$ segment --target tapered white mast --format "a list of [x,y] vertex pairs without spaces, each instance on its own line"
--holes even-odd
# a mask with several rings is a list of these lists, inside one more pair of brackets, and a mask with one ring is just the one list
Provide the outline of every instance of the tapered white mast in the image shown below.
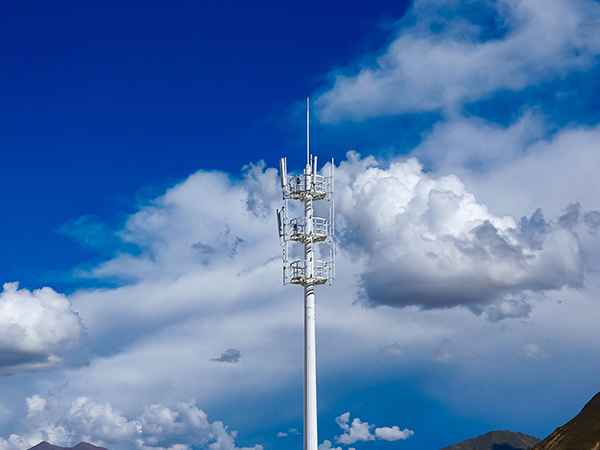
[[[307,163],[302,175],[288,175],[286,157],[280,160],[281,187],[286,205],[277,211],[280,241],[283,247],[283,284],[296,284],[304,286],[304,450],[318,450],[317,419],[316,362],[316,344],[315,285],[331,283],[335,276],[335,249],[333,239],[334,232],[333,203],[331,203],[329,219],[313,217],[313,201],[330,200],[333,193],[333,159],[327,176],[317,175],[317,158],[310,157],[309,128],[309,100],[307,96]],[[287,198],[304,202],[304,217],[290,219],[287,215]],[[288,242],[294,241],[304,243],[304,260],[289,261]],[[325,242],[330,244],[328,261],[316,260],[314,243]]]

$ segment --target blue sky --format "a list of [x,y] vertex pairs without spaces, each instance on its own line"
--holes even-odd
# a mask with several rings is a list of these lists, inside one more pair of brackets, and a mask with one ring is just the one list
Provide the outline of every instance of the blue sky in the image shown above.
[[60,4],[10,2],[1,9],[0,146],[3,158],[0,274],[5,284],[0,305],[0,450],[23,450],[43,439],[65,446],[85,440],[116,450],[277,449],[301,447],[302,411],[302,291],[280,285],[280,255],[273,212],[281,205],[276,160],[287,155],[290,169],[300,169],[304,155],[304,98],[312,96],[311,146],[322,164],[334,156],[337,165],[338,277],[333,287],[317,289],[320,450],[435,449],[496,429],[509,429],[543,437],[573,416],[598,389],[600,294],[600,203],[597,199],[600,131],[600,87],[598,77],[600,4],[594,0],[418,0],[412,2],[337,2],[285,5],[275,2]]
[[[279,2],[215,2],[202,4],[157,2],[153,4],[114,2],[95,7],[77,2],[63,3],[60,8],[40,2],[33,5],[8,1],[2,11],[2,108],[1,129],[3,156],[11,169],[2,177],[5,213],[10,219],[3,222],[2,235],[13,237],[3,242],[11,263],[1,266],[6,279],[28,277],[24,282],[34,288],[46,272],[69,268],[89,256],[53,231],[69,220],[87,213],[115,221],[136,208],[135,195],[147,189],[159,191],[201,168],[224,170],[238,174],[242,165],[262,158],[274,165],[282,152],[293,150],[303,128],[288,123],[290,105],[312,91],[329,68],[352,58],[362,46],[370,46],[387,37],[378,26],[401,15],[408,6],[395,2],[359,3],[350,9],[342,2],[282,6]],[[34,258],[28,256],[43,244],[48,251]],[[27,239],[14,239],[19,230],[27,231]]]

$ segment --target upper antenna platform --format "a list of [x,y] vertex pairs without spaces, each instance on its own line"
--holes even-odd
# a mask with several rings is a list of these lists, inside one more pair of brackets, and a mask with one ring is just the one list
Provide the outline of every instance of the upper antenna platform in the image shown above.
[[[279,234],[284,251],[284,283],[300,284],[305,286],[328,283],[334,278],[335,245],[333,241],[334,231],[334,214],[333,201],[329,209],[329,218],[322,218],[313,216],[312,201],[325,200],[332,201],[332,196],[334,189],[334,163],[333,158],[329,166],[327,175],[318,175],[317,157],[310,155],[309,113],[309,97],[307,97],[307,164],[303,172],[298,174],[288,174],[286,158],[280,158],[280,176],[283,198],[286,202],[285,206],[277,210],[278,218]],[[289,261],[288,242],[298,242],[310,247],[310,251],[305,249],[306,256],[303,260]],[[319,261],[313,258],[313,243],[326,242],[330,244],[329,261]],[[290,218],[288,214],[287,199],[302,201],[305,205],[305,213],[303,217]]]

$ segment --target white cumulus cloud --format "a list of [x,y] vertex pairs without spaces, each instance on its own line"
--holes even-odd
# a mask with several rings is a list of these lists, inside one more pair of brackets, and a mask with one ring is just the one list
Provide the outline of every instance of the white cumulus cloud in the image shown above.
[[23,450],[32,446],[28,442],[20,436],[15,434],[11,434],[8,439],[0,438],[0,450]]
[[47,400],[39,395],[36,394],[31,397],[26,398],[27,412],[28,417],[31,417],[42,412],[46,408]]
[[[366,422],[362,422],[359,418],[354,418],[350,424],[350,413],[348,412],[336,417],[336,422],[345,433],[335,438],[337,443],[348,444],[352,444],[356,442],[379,440],[393,441],[406,439],[415,433],[411,430],[406,429],[400,430],[399,426],[375,428],[376,427]],[[331,443],[327,444],[330,441],[325,441],[323,445],[323,449],[331,448]],[[370,431],[374,428],[374,432]]]
[[[342,450],[342,447],[333,447],[333,446],[332,442],[328,440],[324,440],[324,442],[323,443],[319,445],[318,450]],[[347,449],[350,450],[356,450],[355,448],[351,447]]]
[[16,372],[37,370],[57,366],[63,362],[62,354],[69,349],[74,347],[78,342],[83,330],[83,326],[79,316],[72,310],[70,301],[63,295],[48,287],[36,290],[18,289],[18,283],[6,283],[0,297],[0,374],[10,374]]
[[425,308],[440,308],[464,305],[479,313],[490,305],[495,305],[487,316],[494,320],[528,314],[529,308],[517,302],[530,293],[561,289],[565,286],[579,288],[583,281],[583,258],[577,235],[570,228],[546,220],[541,210],[519,220],[511,216],[495,216],[469,192],[458,177],[452,175],[437,177],[425,173],[419,161],[413,158],[391,162],[387,168],[382,168],[373,157],[362,158],[351,152],[338,170],[338,184],[337,205],[344,222],[340,228],[343,247],[356,255],[362,253],[366,260],[361,282],[366,301],[373,305],[405,306],[416,305]]
[[390,427],[375,428],[375,434],[376,438],[383,440],[389,441],[404,440],[413,435],[414,432],[405,428],[404,430],[400,430],[398,426]]
[[366,441],[375,439],[370,430],[371,426],[366,422],[361,422],[359,418],[354,418],[351,424],[349,424],[350,413],[348,412],[336,418],[336,422],[345,433],[335,438],[337,442],[345,444],[351,444],[360,441]]

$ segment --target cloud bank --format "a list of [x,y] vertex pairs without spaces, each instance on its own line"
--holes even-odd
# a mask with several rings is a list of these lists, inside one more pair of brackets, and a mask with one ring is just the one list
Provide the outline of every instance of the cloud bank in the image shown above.
[[[263,213],[278,204],[276,171],[256,163],[240,181],[218,172],[198,172],[140,208],[117,235],[140,251],[121,254],[81,275],[121,280],[120,288],[78,291],[71,298],[87,324],[94,354],[91,364],[64,375],[73,402],[56,408],[48,397],[29,397],[27,423],[42,419],[48,410],[55,412],[37,427],[58,443],[83,435],[104,443],[116,425],[120,430],[119,440],[143,448],[170,448],[175,445],[193,445],[172,431],[185,429],[185,425],[152,425],[153,416],[184,418],[183,406],[168,406],[170,392],[192,393],[205,405],[250,392],[275,391],[301,372],[301,317],[297,293],[281,294],[279,253],[274,216]],[[384,163],[352,153],[338,166],[337,203],[343,280],[319,312],[331,333],[352,338],[352,354],[330,350],[328,357],[339,358],[341,367],[364,358],[369,351],[379,359],[410,361],[416,344],[430,349],[450,333],[443,317],[419,316],[413,307],[407,329],[398,331],[403,314],[391,314],[388,308],[364,308],[351,304],[357,278],[366,305],[401,308],[413,305],[431,311],[462,305],[495,321],[531,313],[530,295],[581,286],[583,265],[577,227],[595,218],[571,205],[555,220],[547,220],[540,210],[523,219],[494,215],[469,192],[458,177],[425,173],[416,158],[395,158]],[[393,427],[377,428],[348,416],[344,431],[335,444],[407,438],[410,430]],[[201,425],[216,437],[195,440],[217,449],[235,445],[233,433],[217,434],[215,422]],[[439,362],[460,362],[469,351],[455,338],[456,346],[440,346],[434,359]],[[24,448],[34,438],[21,434],[4,439],[4,448]],[[87,391],[91,384],[102,391],[102,400],[91,399]],[[238,360],[236,351],[244,355],[243,364],[224,364]],[[158,427],[176,434],[152,435]],[[159,406],[140,405],[140,398]],[[263,203],[250,200],[254,191]]]
[[239,448],[235,446],[236,431],[230,431],[221,421],[209,422],[207,414],[197,407],[194,400],[187,402],[179,402],[172,408],[157,404],[147,405],[135,419],[128,419],[108,402],[98,402],[86,397],[80,397],[69,403],[59,398],[35,395],[26,399],[29,420],[27,428],[32,432],[23,436],[12,434],[8,440],[0,439],[0,450],[23,450],[44,440],[49,441],[56,445],[69,446],[81,441],[85,441],[99,445],[117,449],[164,450],[188,450],[199,447],[209,450],[262,450],[263,446],[259,445],[249,448]]
[[592,0],[507,0],[474,2],[457,0],[416,0],[408,16],[399,21],[397,35],[386,49],[373,61],[362,65],[360,69],[337,70],[332,73],[333,85],[314,102],[323,122],[350,120],[361,121],[369,118],[411,112],[454,111],[466,103],[482,99],[500,90],[520,90],[530,85],[562,76],[573,71],[589,69],[600,52],[600,5]]

